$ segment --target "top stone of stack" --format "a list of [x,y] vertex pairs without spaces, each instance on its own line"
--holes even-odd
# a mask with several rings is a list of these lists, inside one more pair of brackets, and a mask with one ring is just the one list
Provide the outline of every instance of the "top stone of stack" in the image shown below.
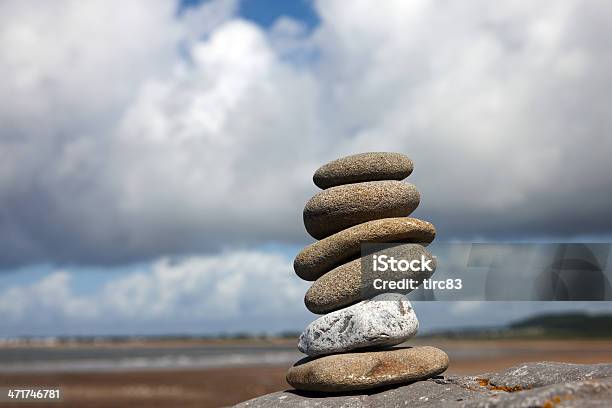
[[323,189],[345,184],[373,181],[386,180],[402,180],[410,175],[413,170],[413,163],[408,157],[402,154],[389,152],[369,152],[344,157],[325,164],[316,171],[313,177],[314,184]]

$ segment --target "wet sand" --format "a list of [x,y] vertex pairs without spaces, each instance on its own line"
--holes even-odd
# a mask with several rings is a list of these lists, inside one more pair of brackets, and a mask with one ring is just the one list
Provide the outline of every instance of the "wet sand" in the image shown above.
[[[162,370],[64,373],[0,373],[0,387],[12,386],[61,387],[64,395],[63,402],[52,406],[81,407],[214,407],[230,405],[260,395],[289,388],[283,379],[289,364],[272,366],[260,366],[182,370]],[[497,341],[481,341],[430,340],[418,342],[434,345],[446,350],[451,358],[451,365],[447,373],[462,374],[477,374],[489,371],[496,371],[528,361],[559,361],[577,363],[612,363],[612,341],[551,341],[521,341],[517,340]],[[3,407],[41,407],[45,404],[0,404]]]

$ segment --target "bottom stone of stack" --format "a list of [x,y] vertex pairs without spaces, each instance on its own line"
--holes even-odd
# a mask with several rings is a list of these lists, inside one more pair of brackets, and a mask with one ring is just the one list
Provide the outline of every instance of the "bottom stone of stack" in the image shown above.
[[339,392],[369,389],[387,385],[406,383],[426,379],[440,374],[448,368],[449,358],[445,352],[434,347],[425,346],[406,348],[390,348],[386,350],[367,352],[337,354],[316,358],[308,357],[299,361],[288,370],[287,381],[290,385],[299,390],[326,392]]

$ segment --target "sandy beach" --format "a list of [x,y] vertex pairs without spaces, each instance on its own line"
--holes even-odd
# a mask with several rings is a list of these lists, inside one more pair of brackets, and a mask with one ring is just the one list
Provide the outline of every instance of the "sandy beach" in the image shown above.
[[[228,367],[173,369],[114,370],[102,372],[76,372],[72,371],[18,372],[0,374],[0,386],[7,387],[27,386],[34,387],[61,387],[64,397],[63,401],[55,406],[81,407],[216,407],[229,405],[268,393],[289,388],[284,379],[285,373],[291,362],[278,364],[239,365]],[[581,340],[494,340],[470,341],[448,340],[428,340],[427,343],[437,346],[447,351],[451,358],[451,365],[447,373],[464,374],[475,374],[499,370],[528,361],[558,361],[578,363],[593,363],[612,362],[612,343],[608,340],[601,341]],[[26,407],[31,404],[2,404],[2,406]],[[30,405],[41,407],[40,403]]]

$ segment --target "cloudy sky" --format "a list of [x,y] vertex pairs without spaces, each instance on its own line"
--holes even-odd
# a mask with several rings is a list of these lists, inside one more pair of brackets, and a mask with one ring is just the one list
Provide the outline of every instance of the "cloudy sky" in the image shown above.
[[[0,335],[78,333],[131,333],[301,330],[313,317],[301,303],[307,285],[292,274],[292,257],[310,241],[300,220],[303,205],[317,190],[310,180],[315,168],[333,158],[361,151],[399,151],[413,158],[416,169],[410,179],[422,193],[421,205],[413,215],[435,223],[440,241],[612,241],[612,182],[610,160],[612,152],[612,3],[574,0],[493,2],[403,1],[264,1],[260,0],[162,1],[59,0],[52,2],[5,0],[0,6]],[[431,303],[418,306],[424,329],[474,322],[499,323],[499,316],[491,317],[491,306],[505,310],[504,319],[522,316],[538,308],[531,304],[487,306]],[[542,307],[612,310],[610,304],[548,305]]]

